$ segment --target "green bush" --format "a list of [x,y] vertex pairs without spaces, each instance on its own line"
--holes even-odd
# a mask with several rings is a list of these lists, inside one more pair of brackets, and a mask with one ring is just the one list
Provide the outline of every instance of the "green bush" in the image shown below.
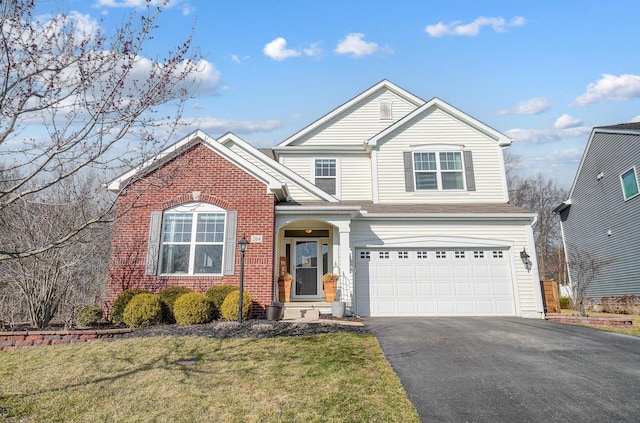
[[[220,308],[220,313],[223,319],[233,321],[238,320],[240,290],[238,289],[228,294]],[[243,291],[243,304],[242,313],[244,319],[248,319],[251,315],[252,299],[251,295],[247,291]]]
[[120,325],[124,323],[123,317],[124,311],[126,307],[133,297],[138,294],[145,293],[151,293],[150,291],[139,289],[130,289],[122,292],[115,300],[111,309],[111,322],[116,325]]
[[150,293],[141,293],[134,296],[127,305],[123,314],[123,320],[126,325],[134,328],[152,325],[160,323],[162,316],[162,309],[160,300],[158,296]]
[[561,296],[559,299],[559,301],[561,309],[570,309],[571,307],[571,302],[569,297],[565,296]]
[[76,322],[78,326],[83,327],[94,326],[102,319],[103,315],[103,310],[100,306],[96,305],[85,307],[82,311]]
[[214,286],[208,289],[205,295],[210,299],[213,304],[214,308],[214,317],[219,317],[219,311],[222,305],[228,294],[234,291],[238,291],[240,287],[232,285],[217,285],[219,286]]
[[159,293],[159,297],[161,302],[163,315],[162,321],[166,323],[175,323],[176,321],[174,316],[173,309],[175,303],[178,298],[185,294],[193,292],[194,291],[190,289],[185,287],[178,286],[174,286],[176,287],[171,287],[164,290]]
[[174,305],[173,310],[176,322],[180,324],[200,324],[210,322],[212,318],[213,310],[213,306],[210,300],[203,294],[195,292],[184,294],[177,299]]

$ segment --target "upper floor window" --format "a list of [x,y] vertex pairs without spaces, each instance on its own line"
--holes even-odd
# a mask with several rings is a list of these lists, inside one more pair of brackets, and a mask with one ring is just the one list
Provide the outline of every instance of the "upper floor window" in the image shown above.
[[414,152],[413,155],[415,186],[415,190],[464,190],[464,171],[462,159],[462,152],[458,151],[446,151],[444,152]]
[[314,167],[315,185],[332,196],[337,194],[337,172],[336,159],[316,159]]
[[635,166],[624,173],[620,177],[625,201],[639,194],[638,182],[636,174]]
[[222,209],[211,204],[197,203],[191,203],[169,209],[164,213],[161,243],[161,274],[222,274],[226,212]]
[[393,119],[392,110],[392,102],[387,100],[384,100],[379,102],[379,119],[382,120],[389,120]]

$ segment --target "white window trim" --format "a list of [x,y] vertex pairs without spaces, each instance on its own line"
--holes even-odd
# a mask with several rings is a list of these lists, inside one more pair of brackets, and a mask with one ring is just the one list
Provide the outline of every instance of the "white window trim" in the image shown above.
[[[640,184],[638,178],[638,174],[635,166],[633,166],[628,169],[620,174],[619,177],[621,185],[621,189],[623,194],[623,198],[625,202],[640,195]],[[626,195],[624,187],[623,175],[631,171],[633,171],[637,188],[638,188],[638,193],[628,197]]]
[[[341,173],[340,158],[334,157],[319,157],[317,156],[312,158],[311,163],[311,171],[312,181],[315,186],[316,184],[316,176],[315,172],[316,168],[316,160],[335,160],[336,174],[335,178],[336,180],[336,193],[332,195],[340,200],[341,196]],[[327,179],[330,177],[325,177],[323,178],[317,178],[320,179]]]
[[[164,255],[162,250],[165,246],[164,237],[164,224],[166,215],[174,213],[193,213],[191,239],[189,243],[190,249],[188,271],[185,273],[160,273],[161,276],[221,276],[224,274],[225,252],[225,243],[227,219],[227,211],[217,206],[207,203],[186,203],[164,210],[163,215],[162,224],[160,230],[160,245],[161,249],[159,257],[159,269],[163,268],[162,259]],[[197,230],[197,213],[215,213],[222,214],[224,223],[223,238],[222,242],[206,243],[196,243],[196,239],[195,234]],[[204,245],[221,245],[222,249],[221,262],[220,273],[194,273],[195,261],[195,249],[196,245]],[[187,245],[187,243],[171,243],[177,245]]]
[[[463,151],[463,146],[455,145],[433,145],[431,146],[425,146],[417,148],[413,148],[411,151],[411,156],[413,169],[414,187],[414,192],[421,193],[446,192],[466,192],[467,190],[464,156]],[[462,167],[462,189],[444,189],[442,182],[442,173],[440,161],[440,153],[444,153],[447,152],[458,152],[460,155]],[[437,189],[420,189],[417,187],[416,172],[426,172],[416,170],[415,161],[415,153],[434,153],[436,157],[436,167]],[[453,171],[445,171],[445,173],[450,173]]]

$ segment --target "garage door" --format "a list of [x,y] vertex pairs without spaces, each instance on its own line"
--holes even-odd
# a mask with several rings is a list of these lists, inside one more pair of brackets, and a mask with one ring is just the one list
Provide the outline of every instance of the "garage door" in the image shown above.
[[356,312],[364,316],[437,316],[456,315],[460,316],[515,315],[514,296],[512,287],[510,267],[506,250],[477,250],[473,251],[420,249],[356,249]]

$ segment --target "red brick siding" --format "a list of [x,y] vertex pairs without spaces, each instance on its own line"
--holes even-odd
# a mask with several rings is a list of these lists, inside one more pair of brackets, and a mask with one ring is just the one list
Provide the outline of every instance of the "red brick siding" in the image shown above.
[[263,315],[265,306],[272,303],[274,291],[274,253],[275,197],[268,192],[264,184],[202,144],[197,144],[183,153],[129,186],[125,195],[119,197],[117,207],[118,216],[114,226],[114,234],[106,296],[106,308],[108,309],[118,294],[126,289],[139,288],[157,292],[169,286],[184,286],[203,293],[213,285],[230,284],[239,285],[240,253],[236,245],[235,253],[236,257],[235,274],[231,276],[146,276],[145,271],[151,211],[160,211],[184,203],[194,201],[193,192],[201,192],[199,201],[211,203],[227,210],[238,211],[237,230],[237,242],[245,233],[248,240],[253,235],[262,235],[262,243],[254,243],[250,245],[245,256],[245,270],[244,289],[251,293],[254,302],[253,313],[257,316]]

